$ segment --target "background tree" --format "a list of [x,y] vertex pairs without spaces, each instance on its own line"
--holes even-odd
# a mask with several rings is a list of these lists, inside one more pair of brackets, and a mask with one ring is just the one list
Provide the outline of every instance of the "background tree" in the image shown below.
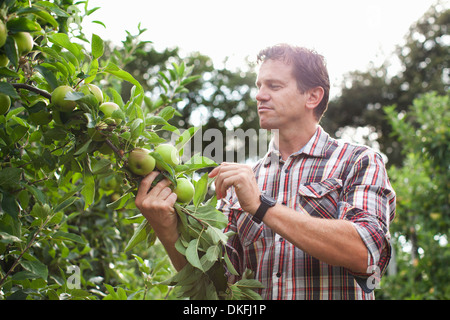
[[347,74],[343,81],[340,95],[330,102],[329,108],[323,120],[323,125],[329,132],[341,137],[344,127],[368,127],[372,138],[366,137],[366,144],[373,144],[375,138],[381,150],[389,158],[389,164],[401,165],[403,158],[401,144],[391,135],[392,127],[385,119],[381,107],[395,103],[399,112],[407,112],[414,99],[426,92],[435,91],[444,95],[450,87],[449,69],[450,59],[448,31],[450,23],[450,11],[438,3],[433,6],[415,23],[411,27],[405,38],[405,43],[397,47],[396,55],[391,59],[400,63],[400,70],[392,76],[391,68],[393,63],[389,60],[380,66],[373,65],[366,71],[354,71]]
[[381,297],[387,299],[450,299],[449,276],[447,271],[450,260],[448,233],[450,226],[450,187],[449,180],[450,130],[447,125],[450,120],[450,95],[440,96],[434,91],[414,100],[409,112],[399,114],[395,105],[385,108],[390,123],[396,136],[402,145],[405,159],[401,167],[391,167],[389,174],[397,194],[397,216],[391,227],[395,256],[388,276],[383,279]]

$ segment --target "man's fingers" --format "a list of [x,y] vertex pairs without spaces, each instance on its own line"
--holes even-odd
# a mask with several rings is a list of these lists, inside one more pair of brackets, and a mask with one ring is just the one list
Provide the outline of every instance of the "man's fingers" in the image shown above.
[[147,194],[150,189],[152,183],[157,176],[158,176],[159,172],[155,171],[153,171],[142,179],[139,185],[138,191],[136,197],[137,200],[147,195]]
[[163,179],[154,186],[150,192],[151,192],[156,195],[159,195],[163,189],[164,189],[170,185],[171,183],[171,181],[167,179]]
[[226,193],[228,188],[233,185],[234,181],[234,177],[239,173],[240,169],[239,165],[233,165],[225,163],[221,165],[221,168],[217,170],[216,177],[215,181],[216,193],[218,200],[224,197]]
[[167,198],[166,201],[173,207],[175,204],[177,199],[177,195],[175,193],[171,192]]
[[232,166],[234,164],[232,163],[223,162],[218,166],[213,169],[209,174],[209,177],[212,178],[216,176],[221,172],[223,168]]

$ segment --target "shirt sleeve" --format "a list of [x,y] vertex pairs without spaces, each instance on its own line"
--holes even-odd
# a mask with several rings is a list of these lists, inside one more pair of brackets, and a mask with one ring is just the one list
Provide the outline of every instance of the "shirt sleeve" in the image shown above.
[[351,168],[343,187],[344,192],[340,215],[344,219],[352,222],[368,250],[368,269],[366,274],[362,274],[352,273],[360,284],[363,278],[365,283],[368,276],[381,277],[385,272],[391,256],[391,252],[389,226],[395,214],[395,192],[390,184],[384,162],[379,154],[369,149],[358,157]]

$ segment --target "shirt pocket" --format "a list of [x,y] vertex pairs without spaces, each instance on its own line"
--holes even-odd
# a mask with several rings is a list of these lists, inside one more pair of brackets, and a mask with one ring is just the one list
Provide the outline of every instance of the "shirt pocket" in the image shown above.
[[342,188],[342,180],[335,178],[331,178],[318,182],[301,184],[298,189],[298,197],[297,204],[302,207],[312,216],[330,219],[338,218],[338,208],[340,192]]

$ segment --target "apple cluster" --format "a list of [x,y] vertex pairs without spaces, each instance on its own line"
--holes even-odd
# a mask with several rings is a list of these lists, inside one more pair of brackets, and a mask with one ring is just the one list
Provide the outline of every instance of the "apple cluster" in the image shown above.
[[[33,38],[30,33],[26,32],[17,32],[11,35],[11,36],[15,43],[16,49],[19,56],[25,55],[31,51],[33,47],[34,43]],[[7,27],[4,21],[0,20],[0,67],[7,67],[9,63],[9,60],[3,48],[6,42],[8,36],[8,32]],[[3,93],[0,93],[0,116],[8,112],[10,108],[11,104],[11,100],[9,96]]]
[[[128,157],[128,167],[135,175],[145,176],[157,169],[160,171],[165,171],[164,166],[153,157],[150,150],[143,148],[135,148],[130,153]],[[192,183],[187,177],[177,177],[176,181],[176,185],[173,191],[177,196],[177,202],[185,204],[190,203],[193,198],[195,191],[194,185]],[[170,144],[159,144],[154,150],[160,157],[163,162],[173,168],[177,166],[180,162],[178,149]]]
[[94,97],[98,105],[99,110],[103,115],[103,119],[107,122],[100,122],[96,127],[88,129],[88,133],[93,141],[101,141],[105,140],[105,136],[99,131],[108,128],[109,124],[119,125],[123,120],[119,117],[114,116],[114,112],[121,109],[117,103],[109,101],[104,101],[102,90],[96,85],[88,83],[83,85],[76,90],[68,85],[61,85],[54,89],[51,95],[51,101],[56,119],[62,115],[66,115],[74,110],[77,106],[77,101],[72,99],[68,95],[69,93],[82,92],[85,96],[90,94]]

